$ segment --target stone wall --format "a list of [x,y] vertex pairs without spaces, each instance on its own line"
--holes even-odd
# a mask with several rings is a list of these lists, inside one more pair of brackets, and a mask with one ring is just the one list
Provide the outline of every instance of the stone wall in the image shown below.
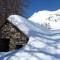
[[[7,22],[6,18],[10,15],[12,14],[19,14],[19,15],[22,15],[24,10],[23,10],[23,7],[25,7],[25,2],[23,3],[23,1],[25,1],[25,0],[0,0],[0,38],[7,38],[10,39],[9,50],[15,50],[16,49],[16,45],[25,45],[27,43],[28,37],[26,37],[27,36],[20,31],[10,23],[11,23]],[[7,22],[7,23],[6,22]],[[1,43],[1,42],[0,43]]]
[[3,26],[0,31],[1,35],[0,36],[2,38],[9,38],[10,39],[9,50],[15,50],[17,45],[25,46],[26,45],[28,41],[28,37],[21,31],[20,31],[14,26],[10,23],[8,22],[6,22]]

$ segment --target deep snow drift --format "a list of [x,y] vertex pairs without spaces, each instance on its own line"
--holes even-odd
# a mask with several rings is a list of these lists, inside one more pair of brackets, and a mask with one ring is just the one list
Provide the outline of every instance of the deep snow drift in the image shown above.
[[[26,46],[21,49],[20,49],[16,51],[10,52],[5,54],[6,54],[0,57],[1,60],[5,59],[5,60],[60,60],[60,28],[58,29],[57,27],[55,28],[55,24],[54,27],[50,25],[50,21],[49,24],[51,27],[47,28],[46,27],[49,25],[45,26],[44,23],[47,23],[47,22],[45,22],[46,20],[43,20],[44,18],[41,18],[41,20],[39,18],[41,16],[39,15],[39,17],[38,18],[36,17],[36,21],[34,16],[34,20],[33,20],[33,17],[31,17],[29,19],[31,19],[32,21],[29,20],[23,17],[17,15],[12,15],[8,17],[8,21],[10,22],[13,24],[19,29],[23,31],[29,37],[29,41]],[[54,13],[56,12],[59,17],[59,13],[57,13],[60,10],[54,11]],[[58,22],[59,20],[57,20],[58,19],[60,18],[56,16],[57,19],[56,19]],[[48,15],[48,11],[46,11]],[[43,14],[43,11],[41,11],[42,13]],[[49,17],[50,17],[50,14],[49,14]],[[53,15],[55,17],[54,14]],[[48,20],[49,21],[50,18]],[[43,22],[41,20],[43,20]],[[44,17],[43,15],[41,17],[43,16]],[[48,18],[48,17],[45,17]],[[54,18],[55,21],[55,18]],[[41,14],[39,13],[39,14]],[[36,16],[37,16],[38,14]],[[32,22],[32,21],[34,21]],[[41,25],[41,24],[43,24]],[[49,29],[51,29],[49,30]],[[44,11],[45,12],[45,11]],[[45,15],[46,16],[46,15]],[[53,19],[52,19],[53,20]],[[54,23],[54,22],[53,22]],[[53,25],[53,24],[52,24]],[[59,24],[60,25],[60,24]],[[58,26],[58,25],[57,25]],[[51,30],[52,29],[52,30]]]

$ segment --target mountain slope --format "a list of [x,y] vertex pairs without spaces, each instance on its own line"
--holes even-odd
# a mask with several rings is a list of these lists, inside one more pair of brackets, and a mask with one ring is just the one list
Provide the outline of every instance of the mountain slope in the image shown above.
[[40,25],[44,25],[45,26],[51,30],[53,30],[60,29],[60,25],[59,27],[60,23],[60,8],[59,10],[53,11],[46,11],[48,10],[39,11],[33,14],[29,19],[30,20],[40,24]]
[[8,21],[15,25],[18,29],[22,30],[29,38],[29,41],[26,46],[21,49],[19,49],[19,50],[7,53],[4,55],[0,57],[0,59],[1,59],[4,60],[2,59],[9,60],[60,60],[60,30],[58,29],[59,30],[53,29],[55,30],[50,30],[45,27],[44,26],[37,23],[35,21],[33,22],[23,17],[16,15],[12,15],[8,17]]

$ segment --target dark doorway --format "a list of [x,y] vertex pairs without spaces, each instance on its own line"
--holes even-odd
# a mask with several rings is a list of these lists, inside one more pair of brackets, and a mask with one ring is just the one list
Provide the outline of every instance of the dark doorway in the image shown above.
[[9,43],[10,39],[8,38],[0,38],[0,52],[5,52],[9,51]]
[[24,46],[22,45],[16,45],[16,49],[22,48]]

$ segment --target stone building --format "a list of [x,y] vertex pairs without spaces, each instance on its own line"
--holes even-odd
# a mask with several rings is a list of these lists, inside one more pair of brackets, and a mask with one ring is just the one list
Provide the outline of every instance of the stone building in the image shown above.
[[0,35],[1,33],[0,38],[4,38],[9,39],[10,43],[9,41],[9,50],[14,50],[19,47],[17,46],[20,46],[20,48],[25,45],[26,45],[27,41],[28,41],[28,37],[21,31],[17,29],[18,28],[14,26],[10,23],[7,22],[1,27],[0,31]]
[[[14,50],[22,47],[25,46],[29,38],[21,31],[16,28],[18,27],[16,27],[6,20],[7,17],[12,14],[18,14],[18,10],[17,7],[18,5],[17,0],[0,0],[0,51],[4,51],[5,50],[6,51],[10,50]],[[7,45],[6,41],[7,42],[8,40],[8,50],[6,50],[7,48],[6,46],[7,46],[6,43]],[[5,45],[6,45],[5,47],[4,45]],[[23,0],[21,0],[21,1],[22,1]],[[21,12],[21,14],[22,14],[22,13]],[[1,48],[1,46],[2,46],[2,47]]]

